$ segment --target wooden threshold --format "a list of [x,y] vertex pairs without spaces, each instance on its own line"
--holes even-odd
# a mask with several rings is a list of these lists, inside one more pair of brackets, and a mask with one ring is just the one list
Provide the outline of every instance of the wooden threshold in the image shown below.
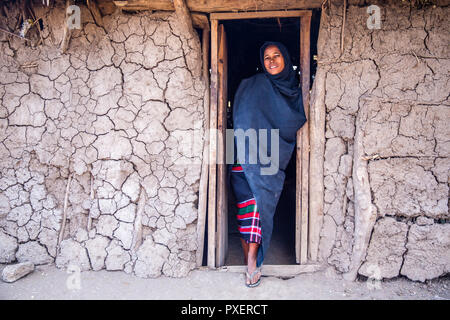
[[[304,264],[300,265],[263,265],[262,270],[262,275],[269,276],[274,276],[285,277],[298,275],[304,273],[309,273],[316,272],[322,269],[322,266],[318,264]],[[218,270],[222,272],[228,272],[245,273],[246,269],[246,265],[233,265],[231,266],[227,266],[219,267]]]
[[286,18],[291,17],[312,16],[312,10],[293,10],[291,11],[271,11],[249,12],[241,12],[233,13],[235,12],[215,13],[210,13],[210,20],[227,20],[246,19],[269,18]]

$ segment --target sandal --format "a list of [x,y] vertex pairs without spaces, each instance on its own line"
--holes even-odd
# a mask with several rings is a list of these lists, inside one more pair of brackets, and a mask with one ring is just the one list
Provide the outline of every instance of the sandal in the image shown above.
[[248,280],[251,282],[254,277],[258,272],[261,273],[261,267],[257,267],[253,272],[252,274],[249,274],[247,268],[246,275],[246,283],[245,281],[246,286],[251,288],[259,285],[261,281],[262,273],[260,276],[258,280],[254,283],[247,283],[247,279]]

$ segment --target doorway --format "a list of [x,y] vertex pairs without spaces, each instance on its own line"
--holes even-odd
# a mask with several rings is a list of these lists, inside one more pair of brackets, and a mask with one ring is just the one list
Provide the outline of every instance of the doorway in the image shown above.
[[[298,76],[300,52],[300,44],[298,40],[300,33],[300,19],[295,18],[274,18],[227,20],[222,22],[225,30],[227,39],[228,74],[227,83],[227,128],[232,128],[232,118],[234,102],[234,97],[241,80],[262,72],[259,54],[259,49],[265,41],[275,41],[283,43],[287,47]],[[296,150],[294,152],[286,172],[286,178],[283,189],[274,218],[274,227],[269,251],[265,260],[265,264],[276,265],[286,265],[295,264],[295,210]],[[236,208],[232,190],[228,187],[228,199],[227,203],[228,215],[228,251],[223,265],[243,265],[243,257],[236,220]]]
[[[290,52],[293,65],[298,67],[306,114],[309,115],[310,63],[310,41],[311,11],[305,10],[277,12],[217,13],[211,15],[211,72],[210,129],[217,129],[218,135],[210,137],[210,159],[218,159],[218,165],[210,165],[209,175],[207,261],[208,266],[213,268],[228,265],[243,265],[243,259],[236,225],[234,200],[228,181],[225,159],[225,130],[232,127],[232,109],[235,93],[242,79],[249,77],[261,71],[259,49],[264,41],[270,40],[284,43]],[[265,265],[307,264],[308,232],[308,205],[309,135],[308,122],[297,134],[297,146],[286,172],[286,180],[274,220],[274,230],[269,251],[265,261]]]

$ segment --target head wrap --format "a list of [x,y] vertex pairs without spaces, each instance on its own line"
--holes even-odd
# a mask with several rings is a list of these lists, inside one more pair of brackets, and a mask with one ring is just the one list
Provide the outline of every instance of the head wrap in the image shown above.
[[[284,95],[290,98],[297,98],[301,94],[297,79],[295,73],[289,53],[285,46],[282,43],[269,41],[264,43],[260,50],[260,60],[265,74],[276,88]],[[264,53],[267,47],[273,45],[278,47],[284,59],[285,68],[279,73],[275,75],[270,74],[266,69],[264,63]]]

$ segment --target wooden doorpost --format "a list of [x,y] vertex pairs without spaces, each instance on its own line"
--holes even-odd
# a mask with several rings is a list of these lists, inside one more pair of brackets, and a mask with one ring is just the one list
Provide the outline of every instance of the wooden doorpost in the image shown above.
[[226,179],[227,175],[226,154],[226,140],[227,118],[227,78],[228,74],[227,51],[227,42],[225,29],[223,24],[219,24],[218,39],[219,44],[218,51],[218,78],[219,82],[218,105],[218,122],[217,124],[219,137],[218,138],[218,158],[219,162],[217,168],[217,230],[216,267],[224,265],[226,256],[228,249],[228,222],[227,183]]
[[301,82],[304,109],[307,121],[303,127],[297,132],[297,170],[296,193],[296,262],[302,264],[307,263],[308,255],[308,240],[309,186],[309,104],[310,72],[310,35],[311,13],[300,17],[300,60]]
[[216,198],[217,164],[217,127],[218,85],[217,55],[218,37],[218,20],[211,20],[211,77],[210,100],[210,128],[209,132],[210,136],[209,171],[208,210],[208,247],[207,264],[209,268],[215,268],[215,249],[216,245],[215,241],[216,237]]
[[[310,28],[312,11],[308,10],[290,11],[238,12],[223,12],[210,14],[211,26],[211,74],[210,107],[210,154],[208,210],[208,267],[214,268],[223,264],[227,248],[227,238],[226,216],[227,212],[226,191],[224,171],[225,165],[216,165],[218,159],[224,162],[225,158],[224,145],[226,122],[226,57],[222,54],[226,52],[226,43],[222,43],[221,39],[225,41],[225,32],[221,38],[218,21],[224,20],[300,17],[300,65],[303,102],[306,116],[308,120],[302,128],[297,132],[296,187],[296,230],[295,239],[296,263],[304,264],[308,263],[309,220],[309,177],[310,145],[309,141],[310,97]],[[221,132],[224,137],[218,137],[216,132]]]

